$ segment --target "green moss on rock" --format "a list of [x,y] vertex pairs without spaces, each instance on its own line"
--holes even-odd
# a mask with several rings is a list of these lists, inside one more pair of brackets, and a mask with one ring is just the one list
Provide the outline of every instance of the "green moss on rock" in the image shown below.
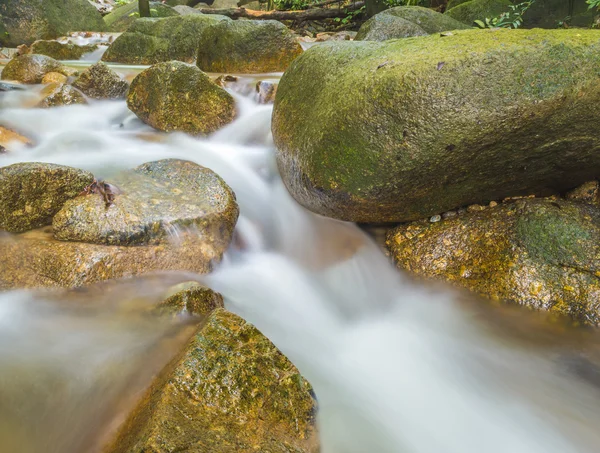
[[130,453],[178,451],[189,451],[219,453],[252,453],[257,451],[275,453],[316,453],[318,449],[313,423],[315,402],[311,396],[311,387],[282,353],[254,327],[238,317],[218,308],[209,317],[177,360],[164,371],[123,426],[107,452],[112,453]]
[[198,45],[197,65],[201,70],[209,72],[258,73],[263,73],[284,71],[294,59],[302,53],[302,49],[291,31],[278,21],[245,20],[243,21],[223,21],[206,28],[200,33]]
[[0,4],[0,30],[4,29],[5,33],[0,33],[0,46],[15,47],[22,44],[29,44],[40,39],[47,40],[63,36],[72,31],[103,31],[105,27],[102,17],[93,5],[86,0],[3,0]]
[[72,43],[63,43],[56,41],[42,40],[38,40],[31,45],[29,53],[44,55],[51,57],[58,60],[79,60],[83,55],[97,50],[98,45],[93,44],[80,46]]
[[425,277],[445,280],[494,299],[511,301],[534,308],[570,316],[581,324],[600,325],[600,210],[594,206],[560,200],[524,199],[434,223],[423,221],[398,227],[389,233],[387,245],[398,266]]
[[510,0],[472,0],[462,3],[457,6],[447,10],[445,14],[456,20],[472,26],[475,20],[485,20],[486,18],[490,18],[498,17],[500,14],[511,11],[509,7],[513,4]]
[[81,74],[72,85],[89,97],[96,99],[119,99],[124,98],[129,88],[128,82],[120,77],[120,76],[101,61],[91,66],[81,73]]
[[[130,3],[116,8],[110,13],[103,18],[108,30],[112,32],[125,32],[139,17],[139,8],[137,0]],[[156,17],[160,18],[163,17],[177,16],[180,14],[170,6],[157,2],[150,2],[150,8],[155,11]]]
[[161,131],[182,131],[198,135],[212,133],[233,120],[236,114],[234,98],[226,91],[217,85],[204,73],[195,66],[175,61],[154,65],[140,73],[132,82],[127,99],[128,107],[143,121]]
[[40,163],[19,163],[0,168],[0,230],[12,232],[21,232],[51,224],[53,216],[60,210],[66,201],[75,197],[89,184],[93,181],[93,175],[86,171],[59,165]]
[[443,37],[436,35],[383,42],[327,43],[311,48],[295,61],[281,79],[274,108],[272,127],[280,172],[291,194],[304,206],[323,215],[359,222],[394,222],[421,219],[459,206],[530,193],[541,195],[569,189],[596,176],[600,167],[600,141],[594,133],[595,119],[600,113],[600,78],[597,68],[600,63],[600,34],[591,30],[465,30]]
[[4,68],[1,75],[1,80],[13,80],[28,84],[37,84],[41,83],[45,75],[53,72],[62,74],[67,76],[72,74],[71,70],[52,58],[43,55],[25,54],[25,55],[14,57]]

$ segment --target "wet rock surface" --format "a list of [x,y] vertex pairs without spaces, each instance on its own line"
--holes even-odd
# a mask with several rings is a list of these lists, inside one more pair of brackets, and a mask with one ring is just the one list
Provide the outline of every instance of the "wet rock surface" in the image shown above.
[[217,85],[204,73],[195,66],[180,62],[174,61],[154,65],[140,73],[132,82],[127,99],[128,106],[141,120],[155,128],[164,131],[182,131],[197,135],[203,135],[211,133],[219,129],[233,120],[236,114],[234,98],[226,91]]
[[201,70],[209,72],[265,73],[284,71],[294,59],[302,53],[302,48],[292,33],[284,25],[277,21],[247,20],[239,21],[223,21],[205,28],[200,34],[198,47],[197,64]]
[[58,165],[41,163],[19,163],[0,168],[0,230],[11,232],[21,232],[51,224],[53,216],[59,211],[66,201],[77,196],[85,187],[93,181],[93,175],[88,172],[70,167]]
[[54,236],[59,240],[111,245],[132,245],[155,244],[171,240],[175,241],[188,232],[224,251],[230,241],[239,212],[234,193],[219,176],[210,170],[192,162],[173,159],[167,159],[145,164],[116,176],[110,180],[114,197],[109,203],[102,193],[94,193],[73,199],[66,203],[53,219]]
[[445,280],[493,299],[511,301],[534,308],[570,316],[582,324],[600,325],[600,211],[597,206],[558,199],[521,199],[478,211],[474,211],[436,222],[422,221],[400,226],[388,233],[387,247],[398,266],[423,277]]
[[600,144],[587,121],[596,116],[600,92],[595,69],[600,47],[600,37],[596,32],[583,30],[463,30],[446,37],[438,35],[382,42],[330,42],[311,48],[294,62],[281,79],[274,107],[272,127],[279,169],[286,187],[298,202],[315,212],[335,218],[361,222],[400,222],[425,218],[460,206],[527,194],[546,195],[567,190],[596,177],[600,163],[598,151]]
[[200,316],[208,316],[213,310],[224,307],[223,297],[210,289],[197,283],[184,283],[172,288],[173,294],[159,304],[157,309],[162,312],[182,313],[183,312]]
[[78,45],[71,43],[62,43],[57,41],[47,40],[38,40],[31,45],[29,49],[29,53],[34,54],[45,55],[58,60],[79,60],[84,55],[92,52],[98,49],[98,45],[94,44],[84,45]]
[[87,101],[84,95],[78,90],[71,85],[58,83],[50,83],[42,92],[43,98],[38,105],[38,107],[46,108],[77,104],[87,104]]
[[27,54],[12,58],[4,68],[1,75],[2,80],[10,80],[17,81],[28,84],[36,84],[41,83],[45,75],[49,73],[59,73],[67,76],[72,74],[72,70],[64,66],[56,60],[50,57],[42,55]]
[[222,453],[236,452],[247,453],[259,451],[277,453],[316,453],[318,449],[314,435],[313,420],[315,405],[309,385],[282,353],[254,327],[238,317],[222,309],[218,309],[213,312],[191,340],[178,360],[162,373],[121,429],[117,438],[107,450],[111,453],[139,453],[147,451],[190,451]]
[[260,104],[270,104],[274,102],[276,96],[278,84],[273,82],[265,81],[259,81],[256,85],[257,99]]
[[125,97],[129,87],[128,82],[120,77],[116,72],[109,68],[106,64],[100,62],[91,66],[82,72],[73,85],[87,96],[94,99],[120,99]]

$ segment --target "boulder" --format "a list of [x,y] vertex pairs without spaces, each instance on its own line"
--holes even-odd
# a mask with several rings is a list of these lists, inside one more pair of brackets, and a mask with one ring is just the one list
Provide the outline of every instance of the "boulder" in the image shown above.
[[42,93],[43,99],[39,102],[38,107],[45,108],[62,106],[76,104],[87,104],[87,101],[84,95],[78,90],[71,85],[58,83],[51,83],[45,87]]
[[1,75],[1,80],[10,80],[17,81],[28,84],[36,84],[41,83],[46,74],[54,72],[69,76],[74,72],[53,58],[42,55],[27,54],[21,56],[13,57],[4,68]]
[[57,72],[51,72],[46,74],[45,74],[41,82],[43,84],[50,84],[54,83],[63,84],[67,82],[69,78],[65,75]]
[[47,40],[38,40],[31,45],[29,49],[29,53],[34,54],[45,55],[58,60],[79,60],[84,55],[98,49],[98,45],[94,44],[84,45],[78,45],[71,43],[62,43],[57,41]]
[[174,61],[154,65],[140,73],[132,82],[127,99],[128,107],[143,121],[155,128],[164,131],[181,131],[193,134],[208,134],[213,132],[232,121],[236,115],[235,102],[232,96],[222,88],[218,86],[204,73],[195,66],[180,62]]
[[24,136],[6,127],[0,126],[0,152],[4,153],[10,151],[13,145],[16,144],[17,146],[28,145],[32,144],[31,140]]
[[87,96],[94,99],[120,99],[125,97],[129,88],[129,83],[123,79],[115,72],[102,62],[100,62],[91,66],[84,71],[80,75],[73,85]]
[[434,35],[411,39],[381,42],[335,42],[313,47],[293,63],[281,79],[274,107],[272,128],[280,172],[289,191],[302,205],[322,215],[358,222],[402,222],[428,217],[460,206],[525,194],[545,195],[569,189],[595,177],[600,169],[600,140],[593,132],[595,119],[600,113],[600,86],[596,67],[600,60],[600,34],[586,30],[501,30],[457,30],[450,36]]
[[138,407],[127,419],[111,446],[106,449],[107,453],[128,453],[182,451],[221,453],[245,453],[258,452],[283,453],[316,453],[318,449],[313,420],[316,408],[311,388],[285,356],[253,326],[242,319],[222,309],[218,309],[213,312],[191,340],[180,357],[164,370],[144,396]]
[[34,230],[16,235],[0,236],[0,289],[51,287],[77,287],[111,279],[126,277],[167,270],[207,273],[222,256],[223,249],[198,237],[183,237],[180,242],[130,247],[124,246],[110,246],[77,242],[66,242],[54,239],[51,226],[40,230]]
[[[112,32],[125,32],[139,17],[138,1],[134,1],[130,3],[116,8],[110,13],[104,17],[104,21],[108,30]],[[170,6],[157,2],[150,2],[151,11],[154,11],[154,15],[159,18],[164,17],[177,16],[180,14]]]
[[279,22],[270,20],[241,20],[237,21],[223,21],[205,28],[200,34],[198,45],[197,65],[202,71],[213,72],[264,73],[284,71],[294,59],[302,53],[302,49],[292,32]]
[[449,30],[468,29],[468,26],[445,15],[437,12],[430,9],[417,6],[401,6],[386,10],[374,16],[365,22],[361,27],[355,39],[359,40],[382,41],[392,39],[411,37],[443,32]]
[[467,213],[434,223],[423,221],[397,227],[388,234],[387,246],[398,266],[423,277],[445,280],[496,300],[511,301],[534,308],[571,316],[583,324],[600,325],[600,211],[599,207],[557,199],[522,199],[475,212]]
[[220,177],[210,170],[192,162],[173,159],[166,159],[144,164],[132,170],[120,174],[111,179],[113,198],[107,199],[101,191],[68,201],[55,216],[52,224],[55,237],[60,240],[112,245],[135,245],[156,244],[176,239],[189,232],[191,236],[198,236],[224,250],[230,242],[239,212],[234,193]]
[[459,4],[459,5],[447,10],[445,14],[458,21],[472,26],[475,20],[484,20],[487,18],[494,18],[499,16],[503,13],[510,11],[510,7],[513,3],[509,0],[471,0]]
[[116,39],[102,57],[103,61],[133,64],[153,64],[172,60],[176,60],[193,63],[198,49],[198,37],[203,29],[221,21],[230,21],[226,16],[197,14],[159,19],[144,18],[136,20],[127,31]]
[[74,168],[58,165],[42,163],[19,163],[0,168],[0,230],[11,232],[21,232],[51,224],[53,216],[60,210],[66,201],[75,197],[94,180],[92,173]]
[[54,39],[73,31],[101,31],[105,29],[101,14],[86,0],[3,0],[0,4],[0,45],[8,47],[16,47],[22,44],[30,44],[39,39]]
[[208,316],[213,310],[224,307],[223,297],[219,294],[208,288],[197,283],[191,282],[176,285],[172,288],[171,295],[168,297],[157,306],[158,311],[176,314],[185,313],[201,316]]

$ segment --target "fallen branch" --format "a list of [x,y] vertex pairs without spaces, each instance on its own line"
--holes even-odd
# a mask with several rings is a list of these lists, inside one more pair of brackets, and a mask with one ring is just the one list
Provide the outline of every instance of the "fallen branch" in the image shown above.
[[329,18],[346,17],[349,12],[360,9],[365,3],[361,1],[340,9],[331,9],[317,8],[299,11],[258,11],[241,8],[217,9],[203,8],[198,10],[204,14],[214,14],[223,15],[234,19],[241,18],[247,18],[261,20],[292,20],[297,21],[312,20],[316,20]]

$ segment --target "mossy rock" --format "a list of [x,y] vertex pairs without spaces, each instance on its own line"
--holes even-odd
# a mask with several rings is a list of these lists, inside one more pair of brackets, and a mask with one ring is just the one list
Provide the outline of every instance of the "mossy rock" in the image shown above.
[[114,71],[101,61],[91,66],[81,73],[81,74],[73,84],[73,86],[80,90],[87,96],[94,99],[120,99],[125,97],[129,88],[129,83],[123,79]]
[[73,74],[71,70],[52,58],[43,55],[25,54],[26,55],[17,56],[10,60],[3,70],[1,76],[1,80],[12,80],[21,82],[27,84],[40,84],[46,74],[54,72],[62,74],[67,76]]
[[22,44],[30,44],[39,39],[47,40],[63,36],[73,31],[103,31],[105,27],[101,14],[86,0],[3,0],[0,4],[0,31],[5,30],[0,35],[0,45],[8,47],[16,47]]
[[92,44],[82,46],[71,43],[62,43],[57,41],[47,40],[38,40],[31,45],[29,53],[34,54],[45,55],[58,60],[79,60],[84,55],[98,49],[98,45]]
[[194,62],[198,48],[198,37],[204,28],[222,21],[230,21],[226,16],[197,14],[159,19],[145,18],[136,20],[127,31],[117,38],[102,57],[103,61],[133,64],[153,64],[173,60],[177,60],[190,63]]
[[423,221],[398,227],[389,233],[387,245],[398,266],[423,277],[445,280],[496,300],[511,301],[534,308],[570,316],[581,324],[600,325],[600,209],[594,206],[562,200],[523,199],[477,212],[468,213],[436,223]]
[[178,285],[172,288],[172,294],[157,306],[157,311],[176,314],[187,313],[199,316],[209,316],[215,309],[224,307],[223,297],[209,288],[196,283],[191,282]]
[[[139,17],[139,6],[137,0],[130,3],[116,8],[110,13],[103,18],[109,32],[125,32]],[[155,11],[156,17],[160,18],[164,17],[177,16],[180,14],[170,6],[157,2],[150,2],[150,8]]]
[[278,21],[246,20],[244,21],[223,21],[205,28],[199,36],[197,64],[201,70],[209,72],[264,73],[284,71],[294,59],[302,53],[302,49],[292,32]]
[[212,133],[233,120],[235,116],[235,102],[232,96],[222,88],[216,85],[207,75],[194,66],[176,61],[154,65],[140,73],[132,82],[127,99],[128,107],[143,121],[155,128],[164,131],[182,131],[197,135],[202,135]]
[[239,212],[234,193],[224,181],[211,170],[191,162],[174,159],[166,159],[145,164],[116,176],[109,182],[119,190],[113,190],[115,197],[110,204],[99,192],[68,201],[55,216],[52,223],[55,237],[60,240],[112,245],[138,245],[163,243],[186,234],[203,236],[204,241],[217,245],[223,252],[230,242]]
[[596,117],[600,116],[600,78],[597,68],[600,63],[600,33],[584,30],[501,30],[456,30],[451,37],[435,35],[382,42],[333,42],[313,47],[296,60],[281,79],[274,107],[272,127],[280,173],[291,194],[306,208],[324,215],[357,222],[400,222],[420,219],[471,203],[483,203],[513,195],[532,194],[543,195],[565,190],[594,178],[600,170],[600,139],[594,134]]
[[50,73],[45,74],[41,82],[43,84],[51,84],[55,83],[62,84],[67,83],[69,77],[63,74],[56,72],[48,72]]
[[469,28],[468,26],[447,16],[427,8],[415,6],[401,6],[386,10],[376,15],[364,23],[359,30],[355,40],[383,41],[385,40],[420,36],[452,30]]
[[39,102],[38,107],[45,108],[63,106],[77,104],[87,104],[87,101],[82,92],[72,86],[65,83],[52,83],[47,85],[42,92],[43,99]]
[[255,452],[286,453],[316,453],[318,449],[313,420],[316,405],[311,395],[311,387],[282,353],[254,327],[238,317],[222,309],[216,309],[209,317],[191,340],[180,357],[164,370],[120,429],[116,438],[107,449],[107,453],[128,453],[182,451],[221,453],[251,453]]
[[0,230],[11,232],[21,232],[51,224],[53,216],[60,210],[66,201],[77,196],[94,178],[91,173],[71,167],[42,163],[19,163],[0,168]]
[[447,10],[451,9],[459,5],[473,0],[448,0],[446,7],[446,11]]
[[470,25],[474,25],[474,20],[484,20],[487,18],[494,18],[499,16],[503,13],[510,11],[510,7],[513,3],[509,0],[471,0],[460,4],[452,9],[448,9],[445,14],[458,21]]

